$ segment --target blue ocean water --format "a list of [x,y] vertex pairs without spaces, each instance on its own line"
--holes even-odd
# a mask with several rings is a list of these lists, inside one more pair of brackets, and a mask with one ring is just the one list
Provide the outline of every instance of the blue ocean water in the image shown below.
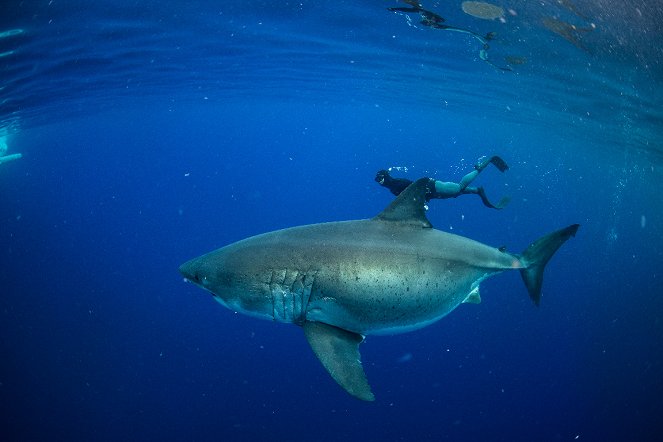
[[[419,13],[389,12],[388,7],[412,8],[411,2],[383,1],[295,2],[61,1],[5,1],[0,8],[0,149],[23,158],[0,164],[0,441],[224,440],[408,441],[659,440],[663,432],[663,299],[660,295],[663,235],[663,100],[662,5],[655,0],[492,1],[505,9],[503,20],[485,20],[464,13],[460,1],[421,4],[447,20],[443,23],[484,36],[493,31],[485,63],[477,36],[421,25]],[[490,167],[476,180],[494,200],[508,193],[513,199],[503,211],[487,209],[476,196],[431,201],[428,216],[435,227],[517,252],[546,232],[577,222],[582,227],[548,264],[540,307],[533,306],[517,273],[506,273],[483,282],[481,305],[464,304],[442,320],[416,332],[392,336],[369,336],[361,348],[363,365],[376,397],[372,404],[356,401],[335,384],[314,356],[298,326],[261,321],[224,309],[205,292],[183,281],[176,268],[185,260],[251,235],[301,224],[373,217],[392,201],[392,195],[373,181],[376,170],[395,166],[394,175],[459,180],[482,155],[500,154],[511,166],[504,175]]]

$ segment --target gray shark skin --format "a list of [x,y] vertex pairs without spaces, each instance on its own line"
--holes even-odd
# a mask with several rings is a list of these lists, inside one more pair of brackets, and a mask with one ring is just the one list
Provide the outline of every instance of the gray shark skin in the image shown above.
[[381,213],[373,219],[315,224],[274,231],[245,239],[186,262],[178,268],[187,280],[211,292],[215,299],[231,310],[262,318],[301,326],[313,351],[335,381],[350,394],[362,400],[371,401],[374,397],[361,364],[359,347],[366,335],[402,333],[424,327],[442,318],[464,302],[480,303],[479,286],[484,279],[506,270],[519,270],[533,302],[539,304],[544,266],[560,246],[576,232],[579,226],[575,224],[547,235],[534,242],[521,254],[514,254],[456,235],[433,229],[425,214],[425,196],[431,185],[430,179],[422,178],[412,184]]

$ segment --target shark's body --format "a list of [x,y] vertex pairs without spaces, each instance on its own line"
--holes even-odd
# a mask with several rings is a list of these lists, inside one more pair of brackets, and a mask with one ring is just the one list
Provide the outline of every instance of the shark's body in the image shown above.
[[516,269],[521,271],[531,297],[538,304],[544,265],[552,255],[579,227],[574,225],[548,235],[535,242],[521,255],[512,254],[466,238],[433,229],[425,216],[425,195],[431,183],[427,178],[414,183],[375,219],[326,223],[290,228],[248,238],[189,261],[179,268],[187,279],[208,290],[224,305],[233,310],[268,319],[301,325],[313,350],[334,379],[352,395],[365,400],[374,400],[362,368],[358,348],[365,335],[405,332],[426,326],[446,315],[463,302],[479,302],[479,285],[485,278],[505,270]]

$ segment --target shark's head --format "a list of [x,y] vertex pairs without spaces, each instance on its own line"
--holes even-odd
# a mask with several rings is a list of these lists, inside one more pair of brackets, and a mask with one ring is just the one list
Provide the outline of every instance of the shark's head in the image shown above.
[[209,291],[212,291],[213,284],[212,273],[211,269],[207,267],[204,257],[198,257],[186,262],[179,267],[179,272],[184,276],[186,280],[200,287]]
[[219,249],[186,262],[179,267],[180,272],[186,280],[210,292],[216,300],[226,307],[234,311],[266,319],[275,319],[273,296],[268,284],[263,283],[262,272],[253,262],[250,255],[231,246]]

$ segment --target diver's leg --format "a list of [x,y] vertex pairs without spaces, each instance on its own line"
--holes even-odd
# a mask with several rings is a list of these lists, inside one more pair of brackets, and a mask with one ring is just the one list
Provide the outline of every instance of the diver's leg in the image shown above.
[[[471,171],[462,178],[459,184],[461,191],[464,191],[471,182],[491,163],[497,167],[501,172],[508,170],[508,166],[505,161],[498,156],[493,156],[489,158],[484,158],[480,159],[478,163],[474,166],[475,170]],[[469,193],[477,193],[477,191],[470,191]]]
[[[465,191],[468,186],[479,174],[483,169],[475,168],[476,169],[472,171],[465,175],[458,184],[461,192]],[[476,191],[472,192],[471,191],[467,193],[476,193]]]
[[434,187],[434,192],[431,193],[430,198],[440,199],[449,198],[454,198],[460,195],[463,191],[458,183],[435,180]]

